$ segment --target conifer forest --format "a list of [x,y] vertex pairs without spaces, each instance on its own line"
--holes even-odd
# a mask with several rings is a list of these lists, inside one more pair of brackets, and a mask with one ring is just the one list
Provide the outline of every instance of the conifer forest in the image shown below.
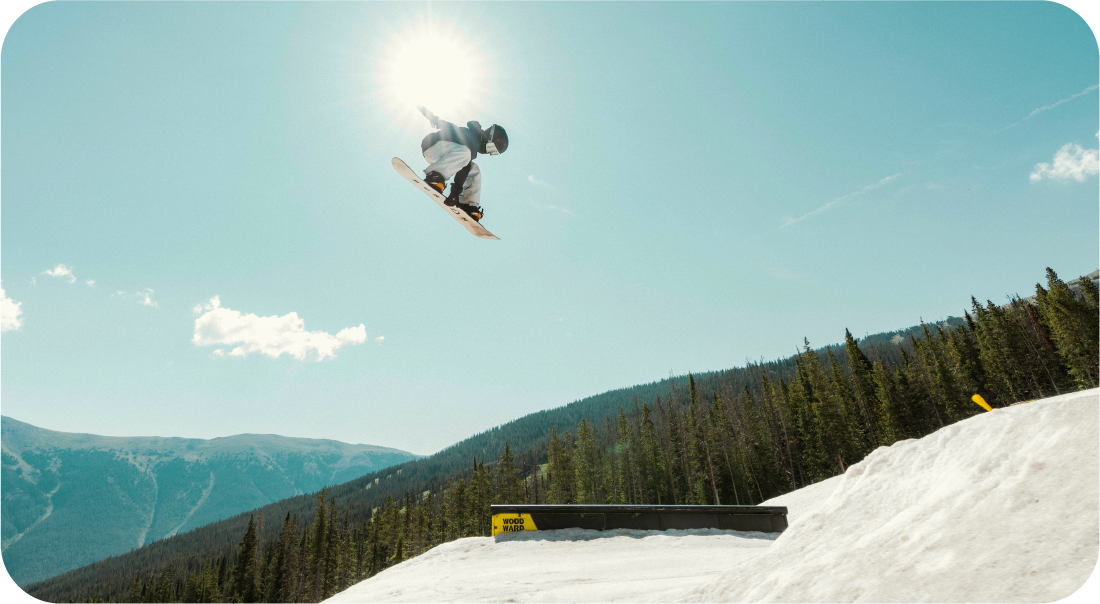
[[155,602],[317,602],[439,544],[464,537],[490,535],[490,503],[755,504],[844,472],[876,448],[925,435],[985,410],[970,400],[978,393],[994,408],[1098,386],[1100,379],[1100,305],[1096,283],[1084,277],[1074,289],[1047,268],[1046,286],[1036,285],[1036,296],[999,305],[973,299],[964,320],[922,325],[905,339],[882,343],[858,342],[846,329],[843,344],[814,351],[808,342],[790,359],[668,382],[668,387],[633,399],[607,415],[582,417],[577,423],[551,425],[524,443],[505,443],[498,456],[474,458],[447,473],[401,483],[404,492],[390,491],[379,501],[384,484],[377,479],[355,488],[376,498],[336,496],[326,489],[278,517],[248,514],[246,530],[233,536],[234,547],[173,558],[177,565],[140,564],[84,581],[80,588],[49,589],[49,580],[27,590],[40,599]]

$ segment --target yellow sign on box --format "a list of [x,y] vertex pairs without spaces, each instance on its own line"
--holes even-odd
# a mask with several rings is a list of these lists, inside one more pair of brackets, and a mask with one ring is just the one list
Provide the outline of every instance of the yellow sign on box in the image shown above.
[[495,536],[501,533],[516,532],[526,530],[532,531],[538,530],[534,522],[529,514],[504,513],[500,514],[496,514],[492,516],[492,535]]

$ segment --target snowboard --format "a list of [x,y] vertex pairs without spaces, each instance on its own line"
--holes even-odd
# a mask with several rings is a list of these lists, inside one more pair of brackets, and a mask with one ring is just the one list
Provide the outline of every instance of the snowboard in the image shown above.
[[423,181],[402,159],[394,157],[391,162],[395,170],[407,180],[434,200],[442,208],[450,214],[472,234],[480,238],[500,240],[487,230],[460,208],[445,205],[445,197],[439,192]]

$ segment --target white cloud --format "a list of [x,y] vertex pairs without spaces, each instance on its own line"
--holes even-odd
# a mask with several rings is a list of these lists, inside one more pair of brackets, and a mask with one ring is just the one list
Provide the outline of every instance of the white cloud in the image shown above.
[[835,199],[814,210],[794,219],[786,218],[780,228],[784,228],[810,217],[826,211],[852,198],[881,187],[900,177],[903,173],[899,173],[883,178],[858,190]]
[[22,326],[23,320],[19,317],[22,313],[21,307],[21,303],[15,301],[8,297],[2,288],[0,288],[0,332],[4,332],[18,329]]
[[1068,143],[1056,152],[1052,163],[1040,163],[1036,165],[1029,177],[1031,182],[1037,182],[1044,179],[1049,179],[1061,181],[1075,180],[1079,182],[1085,181],[1088,176],[1097,174],[1100,169],[1100,149],[1085,149],[1075,143]]
[[113,295],[126,300],[133,300],[143,305],[158,308],[158,303],[152,299],[152,297],[154,290],[150,288],[144,288],[143,290],[131,293],[119,290]]
[[52,277],[66,277],[70,284],[75,283],[76,279],[71,266],[70,267],[60,263],[53,268],[45,271],[42,273]]
[[152,288],[145,288],[145,290],[141,292],[136,292],[135,295],[140,298],[142,304],[147,306],[158,307],[157,303],[151,299],[153,292]]
[[234,346],[228,353],[221,349],[214,351],[215,356],[231,356],[244,357],[255,351],[275,359],[285,353],[299,360],[304,360],[313,353],[318,361],[335,356],[335,351],[345,344],[360,344],[366,341],[365,324],[340,330],[335,336],[321,331],[308,332],[304,328],[304,321],[294,312],[281,316],[260,317],[254,314],[248,314],[222,307],[219,296],[214,296],[207,302],[193,308],[194,313],[201,315],[195,320],[193,342],[197,346]]
[[385,340],[384,336],[380,336],[376,338],[374,340],[380,344]]
[[87,285],[90,287],[95,285],[95,281],[90,279],[86,280],[85,281],[86,285]]

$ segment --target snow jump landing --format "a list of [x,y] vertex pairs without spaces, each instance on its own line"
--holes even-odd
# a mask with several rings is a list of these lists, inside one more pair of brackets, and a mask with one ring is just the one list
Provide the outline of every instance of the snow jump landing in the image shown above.
[[491,505],[492,523],[492,535],[523,530],[545,530],[571,528],[598,530],[624,529],[653,530],[715,529],[779,533],[787,528],[787,508],[781,506],[697,505]]

